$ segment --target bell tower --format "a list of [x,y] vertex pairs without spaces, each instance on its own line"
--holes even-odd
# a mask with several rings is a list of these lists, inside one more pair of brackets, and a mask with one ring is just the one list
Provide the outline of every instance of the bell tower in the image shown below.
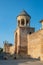
[[31,19],[30,14],[29,16],[25,10],[23,10],[17,17],[18,27],[28,27],[29,26],[30,28],[30,17]]
[[32,34],[34,32],[34,28],[30,27],[30,21],[31,17],[24,9],[17,17],[17,28],[15,32],[15,48],[16,52],[15,50],[16,54],[26,55],[27,53],[27,34]]

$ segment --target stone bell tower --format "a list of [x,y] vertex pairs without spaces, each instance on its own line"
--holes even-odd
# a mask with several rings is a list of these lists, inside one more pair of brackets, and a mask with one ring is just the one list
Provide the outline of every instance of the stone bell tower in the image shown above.
[[34,28],[30,27],[30,21],[31,17],[27,12],[23,10],[17,17],[17,21],[18,25],[16,30],[15,33],[15,53],[17,54],[21,54],[22,55],[27,54],[28,49],[27,48],[27,36],[28,34],[32,34],[34,32]]
[[28,15],[26,11],[22,11],[20,15],[17,16],[18,26],[19,27],[25,27],[29,26],[30,28],[30,17],[31,19],[30,15]]

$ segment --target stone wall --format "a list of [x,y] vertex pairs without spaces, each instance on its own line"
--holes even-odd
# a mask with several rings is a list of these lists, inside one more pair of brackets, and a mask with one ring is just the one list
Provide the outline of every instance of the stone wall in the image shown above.
[[10,49],[10,53],[11,55],[15,53],[15,46],[11,46]]
[[40,30],[30,35],[27,35],[28,43],[27,47],[28,45],[28,55],[29,55],[33,58],[39,58],[40,56],[40,60],[43,61],[43,30]]
[[[27,44],[28,48],[28,55],[29,55],[33,58],[39,58],[40,56],[41,46],[41,42],[39,38],[34,38],[34,39],[29,37],[29,34],[27,40],[28,38],[28,46]],[[33,37],[34,37],[34,36],[33,35]]]

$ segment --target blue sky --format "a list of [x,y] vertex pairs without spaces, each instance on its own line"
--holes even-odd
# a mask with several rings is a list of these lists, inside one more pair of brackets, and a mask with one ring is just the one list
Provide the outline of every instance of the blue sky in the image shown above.
[[31,17],[31,27],[35,27],[36,31],[40,29],[41,25],[39,22],[42,18],[43,20],[43,0],[0,0],[0,47],[3,47],[3,41],[7,40],[8,41],[14,44],[14,32],[16,29],[17,24],[16,17],[23,9],[27,11],[27,12]]

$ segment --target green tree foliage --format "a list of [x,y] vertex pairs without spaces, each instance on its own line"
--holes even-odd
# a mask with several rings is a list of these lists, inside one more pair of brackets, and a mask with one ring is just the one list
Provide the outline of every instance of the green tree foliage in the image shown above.
[[0,53],[3,52],[3,48],[0,48]]

